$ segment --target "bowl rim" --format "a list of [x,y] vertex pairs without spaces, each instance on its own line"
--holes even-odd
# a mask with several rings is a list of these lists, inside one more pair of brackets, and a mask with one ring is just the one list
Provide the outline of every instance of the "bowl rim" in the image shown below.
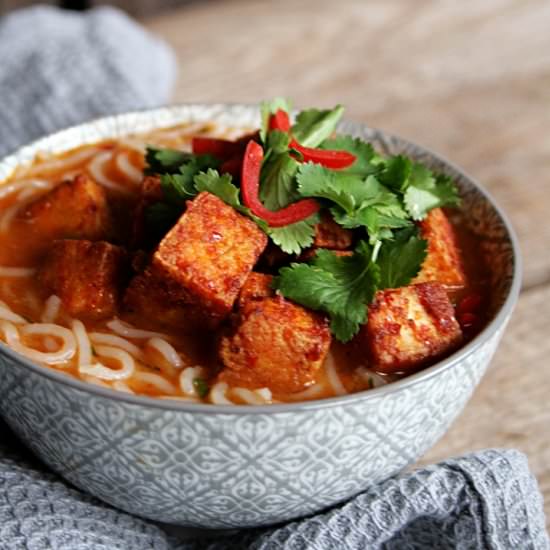
[[[54,368],[40,365],[19,354],[0,341],[0,355],[5,355],[14,362],[36,374],[76,390],[102,398],[125,402],[130,405],[175,412],[235,415],[287,413],[330,408],[378,398],[416,385],[446,371],[477,351],[500,329],[504,327],[517,302],[521,287],[522,273],[522,261],[518,239],[508,217],[488,191],[473,177],[441,155],[422,145],[363,123],[353,121],[354,125],[377,133],[400,144],[413,147],[452,169],[471,184],[489,203],[496,213],[505,229],[512,248],[513,271],[511,285],[505,300],[494,317],[483,330],[465,345],[446,358],[418,372],[380,387],[335,397],[305,401],[278,403],[262,405],[217,405],[205,403],[198,403],[130,394],[83,381]],[[187,108],[229,108],[258,109],[258,104],[184,102],[163,107],[134,110],[119,114],[99,117],[53,132],[22,146],[7,156],[0,159],[0,166],[12,162],[14,158],[29,150],[39,151],[39,147],[47,140],[54,139],[72,131],[112,120],[116,127],[126,119],[137,116],[161,114]],[[75,143],[75,148],[86,143]],[[157,128],[168,127],[159,124]]]

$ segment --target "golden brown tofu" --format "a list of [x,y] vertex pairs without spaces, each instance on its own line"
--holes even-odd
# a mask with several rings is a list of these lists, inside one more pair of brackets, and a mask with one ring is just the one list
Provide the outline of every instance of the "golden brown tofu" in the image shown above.
[[426,259],[423,264],[420,272],[412,283],[431,282],[438,282],[449,288],[459,288],[464,286],[466,281],[455,233],[449,220],[441,208],[430,210],[427,216],[420,224],[422,237],[428,241],[428,250]]
[[21,215],[35,230],[45,240],[51,240],[67,238],[82,239],[93,241],[108,239],[111,233],[112,221],[106,195],[104,189],[85,175],[79,175],[72,180],[61,183],[52,190],[39,198],[26,207]]
[[39,272],[39,279],[48,291],[58,296],[69,314],[76,317],[97,319],[114,316],[118,310],[121,294],[121,289],[127,276],[129,259],[124,249],[105,242],[95,242],[80,240],[59,240],[54,243]]
[[142,198],[151,202],[154,202],[163,200],[164,196],[162,188],[161,179],[159,176],[145,176],[142,182],[141,190],[141,194]]
[[229,314],[246,279],[267,243],[267,237],[254,222],[243,216],[212,194],[203,192],[187,204],[187,210],[162,241],[154,255],[153,264],[156,272],[162,278],[181,287],[191,302],[201,307],[213,319],[222,320]]
[[325,248],[337,250],[344,250],[348,248],[352,245],[352,231],[344,228],[335,222],[330,214],[324,211],[321,216],[321,222],[315,225],[315,231],[314,247],[321,248]]
[[154,322],[186,329],[191,329],[199,323],[203,325],[208,325],[208,320],[203,317],[200,310],[195,306],[189,305],[189,301],[185,293],[178,284],[171,283],[165,279],[155,274],[154,268],[149,267],[132,279],[124,295],[124,307],[127,312]]
[[367,325],[363,327],[358,336],[359,345],[366,345],[375,369],[389,373],[403,371],[422,366],[453,350],[461,341],[462,336],[460,327],[454,315],[454,311],[444,287],[437,283],[422,283],[396,289],[389,289],[377,292],[374,302],[369,308]]
[[251,272],[247,278],[240,292],[238,300],[238,307],[241,308],[245,307],[250,302],[261,300],[261,299],[274,296],[275,292],[271,287],[273,276],[255,272]]
[[318,314],[277,296],[277,297],[249,301],[239,311],[230,332],[224,335],[220,341],[219,354],[224,367],[218,378],[231,386],[255,389],[267,387],[275,393],[298,392],[315,382],[317,374],[323,363],[331,343],[331,336],[326,320]]

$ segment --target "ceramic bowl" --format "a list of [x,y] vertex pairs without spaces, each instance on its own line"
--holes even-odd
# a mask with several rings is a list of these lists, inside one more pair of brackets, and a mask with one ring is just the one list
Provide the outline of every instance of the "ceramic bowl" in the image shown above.
[[[0,344],[0,413],[13,430],[45,463],[72,484],[118,508],[149,519],[195,527],[224,528],[267,525],[309,514],[344,500],[412,464],[442,436],[465,405],[490,362],[514,307],[520,286],[520,260],[516,240],[507,219],[482,187],[453,165],[420,146],[356,123],[342,123],[340,130],[368,139],[383,153],[406,153],[453,177],[460,187],[469,226],[479,237],[492,269],[492,310],[490,323],[476,338],[448,358],[423,371],[387,386],[347,396],[310,402],[264,406],[219,406],[162,400],[124,394],[76,380],[60,372],[35,364]],[[56,133],[22,149],[0,162],[0,182],[18,165],[29,162],[38,151],[59,152],[87,143],[190,121],[213,120],[229,126],[256,126],[259,121],[256,107],[237,105],[186,105],[105,118]]]

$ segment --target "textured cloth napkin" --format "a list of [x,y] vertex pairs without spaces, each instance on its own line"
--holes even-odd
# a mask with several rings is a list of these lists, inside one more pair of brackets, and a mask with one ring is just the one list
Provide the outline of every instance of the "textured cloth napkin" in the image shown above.
[[[549,549],[541,496],[523,454],[509,450],[488,450],[398,476],[371,488],[345,504],[312,517],[276,527],[226,533],[216,538],[196,540],[177,538],[170,529],[124,514],[69,486],[47,470],[21,446],[0,421],[0,550],[89,550],[108,549],[149,550],[248,549],[259,550],[390,549],[409,550],[457,548],[462,549]],[[109,8],[96,9],[82,15],[39,6],[0,19],[0,156],[44,134],[101,115],[159,105],[167,102],[175,77],[175,60],[170,50],[120,12]]]

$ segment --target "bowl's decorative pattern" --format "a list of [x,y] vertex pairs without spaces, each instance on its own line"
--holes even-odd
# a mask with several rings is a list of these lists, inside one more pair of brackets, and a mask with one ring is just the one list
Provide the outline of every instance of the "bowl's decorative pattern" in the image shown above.
[[[0,344],[0,414],[31,449],[56,471],[77,486],[126,511],[155,520],[208,528],[263,525],[308,514],[347,498],[412,463],[441,437],[465,404],[488,365],[510,315],[518,284],[514,252],[505,223],[486,197],[464,174],[419,147],[359,125],[343,124],[343,129],[371,140],[387,153],[404,151],[452,174],[460,185],[473,230],[489,238],[495,275],[494,309],[507,302],[492,325],[466,347],[441,364],[388,387],[340,398],[304,404],[258,407],[220,407],[179,403],[122,395],[80,382],[53,370],[37,367]],[[169,125],[184,120],[218,120],[221,124],[251,126],[257,124],[256,110],[246,106],[185,106],[110,118],[62,132],[25,148],[0,164],[0,181],[16,166],[31,159],[37,151],[57,152],[79,144]]]
[[20,436],[48,465],[79,487],[124,510],[156,520],[210,528],[265,524],[311,513],[359,492],[367,485],[381,480],[412,463],[440,438],[463,407],[484,371],[500,337],[500,330],[483,347],[441,376],[435,376],[423,383],[367,400],[295,412],[239,414],[195,414],[191,412],[152,409],[86,393],[50,380],[36,373],[26,373],[15,360],[0,358],[1,413]]

